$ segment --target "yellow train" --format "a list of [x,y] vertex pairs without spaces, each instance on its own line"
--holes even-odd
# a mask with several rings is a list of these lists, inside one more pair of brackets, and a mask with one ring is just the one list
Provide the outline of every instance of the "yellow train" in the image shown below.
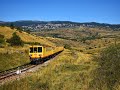
[[30,46],[29,49],[29,55],[31,62],[31,63],[38,64],[40,62],[42,62],[49,59],[53,57],[57,54],[63,51],[64,49],[64,47],[58,47],[52,48],[54,47],[48,47],[36,45],[32,46]]

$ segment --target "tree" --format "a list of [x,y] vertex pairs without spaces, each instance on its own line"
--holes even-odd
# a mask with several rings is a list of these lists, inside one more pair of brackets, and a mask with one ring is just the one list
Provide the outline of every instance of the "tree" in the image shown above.
[[31,31],[29,30],[25,30],[25,33],[26,31],[29,35]]
[[12,46],[23,46],[24,44],[20,37],[15,33],[17,32],[13,33],[13,37],[11,37],[8,41],[11,45]]
[[14,29],[15,27],[13,23],[11,23],[10,26],[11,29]]
[[21,34],[22,32],[23,31],[21,27],[16,27],[17,31],[18,30]]

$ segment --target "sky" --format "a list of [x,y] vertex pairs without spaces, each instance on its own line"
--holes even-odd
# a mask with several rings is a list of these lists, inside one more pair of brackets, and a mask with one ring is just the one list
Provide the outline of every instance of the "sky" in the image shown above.
[[116,24],[120,24],[120,0],[0,0],[0,21],[9,21],[26,20],[32,20],[49,21],[57,21],[57,20],[61,21],[65,21],[82,22],[94,22],[105,23]]

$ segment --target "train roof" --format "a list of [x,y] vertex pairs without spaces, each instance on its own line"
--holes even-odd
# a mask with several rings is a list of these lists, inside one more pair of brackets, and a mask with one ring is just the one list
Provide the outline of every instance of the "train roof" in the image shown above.
[[28,47],[49,47],[51,46],[47,46],[37,45],[32,45]]
[[30,45],[32,46],[28,46],[31,47],[44,47],[40,45]]

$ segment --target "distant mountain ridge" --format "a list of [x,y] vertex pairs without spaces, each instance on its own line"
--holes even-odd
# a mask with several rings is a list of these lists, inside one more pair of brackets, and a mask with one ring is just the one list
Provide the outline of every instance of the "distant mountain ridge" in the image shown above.
[[10,22],[0,21],[1,22],[3,22],[3,24],[7,24],[12,23],[15,25],[21,26],[25,25],[38,24],[49,24],[47,23],[54,24],[64,24],[62,23],[66,24],[70,23],[68,24],[77,24],[75,23],[80,24],[76,22],[66,21],[44,21],[30,20],[20,20],[18,21]]
[[114,29],[118,28],[116,29],[120,29],[120,24],[110,24],[104,23],[90,22],[81,23],[79,22],[65,21],[39,21],[35,20],[37,21],[33,20],[20,20],[18,21],[10,22],[0,21],[0,25],[10,25],[11,23],[16,26],[22,27],[26,29],[34,30],[49,29],[64,28],[76,27],[80,26],[93,27],[109,27]]

